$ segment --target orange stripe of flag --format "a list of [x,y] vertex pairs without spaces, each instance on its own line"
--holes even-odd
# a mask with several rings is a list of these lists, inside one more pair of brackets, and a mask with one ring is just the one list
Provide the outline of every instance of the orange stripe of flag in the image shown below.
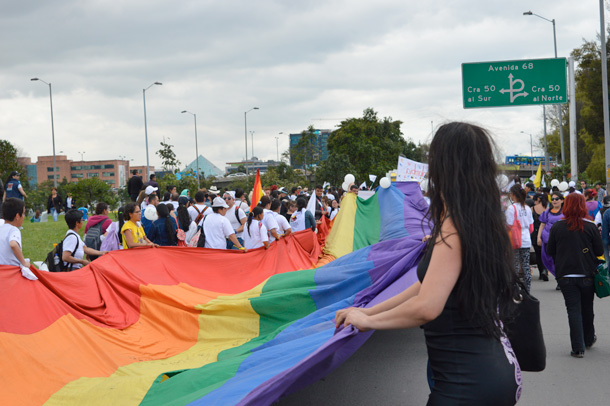
[[262,187],[260,179],[260,173],[258,168],[257,170],[256,179],[255,179],[252,196],[252,200],[250,208],[250,212],[254,211],[253,210],[258,204],[264,193]]

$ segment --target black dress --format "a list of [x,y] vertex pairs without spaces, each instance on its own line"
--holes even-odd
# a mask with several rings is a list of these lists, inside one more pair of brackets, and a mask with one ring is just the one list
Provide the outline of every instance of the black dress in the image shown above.
[[[508,340],[504,338],[502,342],[485,334],[477,323],[464,317],[459,311],[456,300],[457,283],[448,299],[442,312],[436,319],[422,326],[425,334],[432,383],[428,405],[514,405],[520,397],[522,377],[516,358]],[[423,282],[434,246],[430,244],[427,253],[418,265],[417,272],[419,280]]]

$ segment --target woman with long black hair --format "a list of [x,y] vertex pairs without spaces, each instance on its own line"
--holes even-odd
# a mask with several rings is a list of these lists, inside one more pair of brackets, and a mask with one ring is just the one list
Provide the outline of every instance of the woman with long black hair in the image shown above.
[[269,239],[267,230],[262,221],[265,215],[263,207],[257,206],[249,213],[247,222],[246,222],[243,234],[244,245],[246,249],[255,249],[263,246],[268,250],[269,244]]
[[587,219],[588,212],[584,197],[580,194],[573,193],[566,196],[563,211],[564,218],[558,221],[552,226],[546,247],[547,252],[554,259],[556,276],[563,295],[568,315],[572,351],[571,356],[578,358],[582,358],[586,349],[590,348],[596,341],[594,322],[593,302],[595,289],[593,277],[597,264],[597,257],[603,254],[602,240],[597,228],[593,222]]
[[[419,281],[394,297],[369,308],[350,308],[339,311],[336,316],[337,326],[350,324],[362,331],[373,329],[394,329],[420,326],[424,329],[433,384],[427,405],[514,405],[519,398],[521,391],[521,372],[513,351],[503,330],[503,320],[510,316],[514,308],[513,295],[517,278],[513,268],[513,254],[500,201],[500,193],[496,181],[497,168],[494,159],[493,141],[485,129],[469,124],[456,122],[440,126],[431,143],[429,151],[429,188],[430,206],[428,214],[433,226],[424,257],[419,264],[417,271]],[[469,188],[455,187],[469,183]]]
[[[518,274],[522,275],[522,279],[526,287],[527,291],[530,291],[531,285],[530,255],[531,241],[530,233],[533,229],[533,225],[534,221],[530,207],[525,204],[526,196],[526,191],[516,184],[510,188],[510,198],[515,203],[508,207],[505,213],[508,226],[513,226],[515,221],[519,221],[521,228],[521,241],[520,248],[514,249],[514,254],[515,270]],[[520,268],[522,273],[519,272]]]
[[[551,195],[551,207],[546,211],[540,215],[540,226],[538,234],[537,243],[541,248],[541,257],[544,265],[548,271],[555,275],[555,268],[553,259],[547,252],[546,247],[551,229],[554,223],[563,218],[563,214],[562,210],[564,199],[563,194],[558,191],[554,191]],[[560,290],[559,284],[557,284],[556,290]]]
[[539,273],[539,280],[548,281],[548,272],[542,260],[542,248],[537,244],[537,240],[540,227],[541,226],[540,217],[546,210],[548,205],[548,198],[546,194],[542,193],[536,193],[533,198],[534,202],[534,205],[532,209],[532,213],[534,221],[533,230],[530,236],[535,251],[536,259],[536,263]]
[[179,205],[177,209],[177,213],[176,215],[178,223],[178,227],[185,233],[184,237],[186,242],[190,241],[197,231],[197,224],[192,220],[188,211],[188,207],[190,206],[189,199],[184,196],[180,196],[178,201]]
[[177,235],[176,231],[178,227],[174,218],[170,216],[170,212],[168,206],[164,204],[160,204],[156,206],[157,213],[159,218],[152,223],[147,236],[152,242],[162,246],[177,246]]

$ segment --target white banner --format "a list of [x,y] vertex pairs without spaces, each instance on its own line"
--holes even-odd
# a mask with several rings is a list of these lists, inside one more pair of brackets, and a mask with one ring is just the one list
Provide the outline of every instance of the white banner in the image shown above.
[[398,157],[398,163],[396,181],[400,182],[411,181],[421,182],[424,179],[428,172],[428,164],[425,164],[414,161],[404,157]]

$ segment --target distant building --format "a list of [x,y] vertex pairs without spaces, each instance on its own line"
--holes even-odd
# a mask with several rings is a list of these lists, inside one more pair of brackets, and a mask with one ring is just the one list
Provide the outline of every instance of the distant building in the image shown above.
[[239,172],[239,167],[242,166],[247,169],[248,173],[254,173],[257,169],[261,172],[267,172],[270,167],[279,166],[280,162],[274,160],[262,161],[255,157],[253,157],[247,161],[229,162],[226,163],[226,173],[230,175]]
[[212,176],[216,177],[223,176],[224,172],[220,168],[216,167],[213,163],[200,154],[198,159],[193,161],[189,164],[188,164],[184,170],[185,172],[191,170],[195,173],[197,172],[197,161],[199,165],[199,170],[200,174],[206,178]]
[[[327,159],[329,154],[327,146],[328,139],[332,131],[330,130],[314,130],[317,137],[317,148],[319,152],[318,156],[313,155],[313,160],[310,164],[308,161],[308,165],[319,165],[323,161]],[[291,151],[297,146],[302,136],[302,133],[289,134],[289,143]],[[303,169],[304,167],[303,163],[296,164],[293,158],[293,156],[291,153],[290,163],[293,168],[298,169]]]
[[18,157],[17,160],[19,165],[25,168],[28,180],[29,187],[35,187],[37,184],[37,173],[36,164],[32,164],[31,158],[27,157]]
[[[65,178],[70,182],[75,183],[79,181],[77,180],[97,177],[112,187],[123,187],[131,175],[131,171],[135,169],[145,178],[145,172],[146,166],[130,166],[128,160],[123,160],[117,159],[113,160],[77,161],[69,160],[66,155],[55,155],[56,167],[56,178],[59,183]],[[27,168],[29,182],[31,186],[53,179],[53,155],[48,156],[38,156],[38,161],[34,164],[31,163],[31,158],[27,157],[19,158],[20,164]],[[150,172],[154,173],[154,167],[149,167]]]

